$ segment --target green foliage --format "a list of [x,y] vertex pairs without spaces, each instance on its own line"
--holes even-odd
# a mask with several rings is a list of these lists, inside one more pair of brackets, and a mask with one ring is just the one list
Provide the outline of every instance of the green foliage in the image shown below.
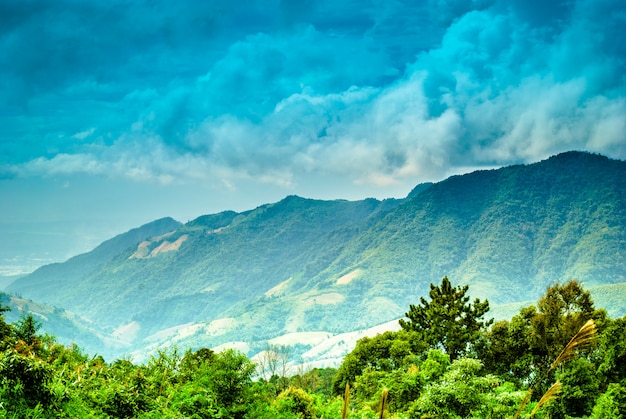
[[534,353],[543,353],[549,362],[554,359],[571,338],[583,325],[586,321],[592,318],[597,320],[604,318],[604,313],[596,311],[590,293],[584,289],[579,282],[572,280],[564,284],[556,284],[549,287],[544,296],[538,301],[538,311],[531,319],[530,337],[531,347]]
[[[498,322],[482,337],[476,348],[477,356],[484,360],[488,371],[498,374],[518,383],[536,382],[539,387],[536,393],[541,395],[554,381],[554,371],[550,372],[550,366],[570,340],[589,319],[593,319],[601,323],[605,322],[606,314],[603,310],[596,310],[589,294],[578,281],[569,281],[564,284],[557,283],[547,288],[545,295],[540,298],[537,307],[531,306],[521,309],[519,314],[515,316],[509,321]],[[588,353],[593,347],[585,347],[577,350]]]
[[425,381],[430,382],[438,379],[443,375],[450,365],[450,359],[449,355],[445,354],[438,350],[430,350],[426,359],[420,366],[422,376],[424,377]]
[[402,330],[397,332],[386,332],[371,338],[366,337],[359,340],[353,350],[344,359],[333,381],[333,392],[338,395],[343,393],[347,383],[353,384],[356,377],[362,374],[367,367],[377,371],[390,371],[401,367],[415,361],[416,356],[422,355],[426,348],[425,344],[416,333]]
[[29,314],[22,317],[16,324],[14,330],[15,339],[24,341],[26,344],[31,345],[35,343],[37,332],[41,328],[41,323],[35,320],[32,315]]
[[[412,417],[422,417],[426,415],[442,418],[473,417],[479,418],[492,417],[507,417],[515,412],[517,403],[512,403],[508,400],[508,405],[503,405],[504,400],[496,390],[500,387],[501,383],[497,377],[490,375],[481,375],[482,363],[478,360],[467,358],[459,358],[453,362],[440,380],[428,384],[419,398],[412,406]],[[523,394],[517,394],[513,401],[519,402],[523,398]]]
[[475,348],[478,357],[482,360],[487,370],[519,384],[527,380],[534,369],[534,358],[528,340],[530,325],[530,319],[537,313],[534,306],[521,309],[519,314],[513,317],[510,321],[504,320],[494,323],[490,329],[482,336]]
[[468,351],[469,347],[479,339],[481,330],[491,324],[492,320],[485,323],[482,319],[489,309],[489,302],[475,299],[473,303],[469,303],[469,296],[465,295],[469,287],[466,285],[453,287],[447,277],[443,277],[440,287],[430,284],[430,301],[420,297],[421,304],[417,305],[410,305],[410,309],[405,315],[409,320],[400,319],[400,324],[403,329],[419,333],[426,342],[433,348],[442,348],[449,354],[451,359],[454,360]]
[[613,383],[626,382],[626,317],[607,322],[600,336],[598,344],[600,356],[598,370],[598,374],[602,377],[604,382]]
[[210,365],[206,379],[210,381],[210,385],[215,393],[217,404],[227,409],[238,412],[242,406],[244,406],[249,396],[248,390],[251,383],[251,378],[255,370],[255,365],[243,354],[234,350],[227,350],[220,353]]
[[600,383],[597,379],[595,372],[595,368],[591,361],[585,358],[578,358],[573,360],[564,368],[556,374],[556,378],[562,385],[560,395],[556,403],[552,404],[554,410],[559,410],[572,417],[581,417],[590,415],[595,404],[600,394],[599,387]]
[[52,403],[54,395],[51,390],[49,385],[53,372],[52,368],[42,360],[34,356],[28,351],[21,353],[16,348],[6,350],[0,354],[0,400],[6,405],[5,408],[13,410],[20,407],[33,408],[37,406],[47,407]]
[[613,383],[608,386],[607,391],[599,397],[593,410],[592,419],[621,419],[626,417],[626,386],[617,383]]
[[278,412],[283,414],[288,413],[292,414],[295,418],[306,419],[315,419],[314,398],[303,390],[290,386],[279,394],[274,403],[274,406]]
[[219,416],[220,410],[211,391],[206,388],[201,387],[192,382],[183,384],[177,387],[175,392],[170,394],[171,405],[173,410],[187,417],[197,419],[211,419]]
[[314,368],[309,371],[299,373],[291,377],[290,382],[293,386],[303,389],[312,394],[316,394],[328,397],[332,395],[332,390],[333,380],[338,370],[334,368]]
[[2,300],[5,294],[0,293],[0,350],[3,350],[8,341],[13,336],[13,331],[10,325],[6,323],[4,317],[4,313],[9,311],[11,309],[7,306],[2,305]]
[[[331,383],[352,382],[346,417],[350,419],[479,418],[503,419],[512,417],[521,405],[521,418],[527,418],[540,406],[536,418],[617,419],[626,415],[625,377],[621,367],[624,353],[624,318],[613,320],[603,318],[603,313],[593,309],[593,302],[585,300],[585,289],[566,284],[548,290],[545,297],[557,301],[524,308],[511,320],[494,324],[479,340],[471,357],[461,357],[451,361],[450,355],[438,349],[427,350],[419,333],[400,330],[361,340],[339,369],[315,369],[284,378],[290,385],[277,394],[271,381],[251,380],[256,367],[244,354],[231,350],[216,353],[207,348],[180,353],[176,348],[158,351],[144,364],[136,364],[125,358],[108,363],[100,356],[89,357],[76,346],[64,347],[48,336],[26,333],[34,325],[25,318],[17,324],[7,325],[11,333],[0,356],[0,418],[88,418],[195,419],[309,419],[342,417],[342,396],[330,394]],[[565,361],[552,368],[561,384],[558,398],[547,403],[523,400],[540,366],[545,365],[543,348],[556,337],[553,329],[536,326],[564,327],[584,317],[582,313],[598,316],[604,326],[596,346],[575,346]],[[559,311],[552,307],[567,307],[559,300],[580,301],[580,295],[585,302]],[[524,357],[524,362],[496,361],[500,357]],[[524,378],[512,381],[513,371]],[[574,298],[564,297],[572,289]],[[532,345],[540,339],[545,346]],[[19,333],[29,339],[16,338]],[[535,399],[542,395],[538,390]]]

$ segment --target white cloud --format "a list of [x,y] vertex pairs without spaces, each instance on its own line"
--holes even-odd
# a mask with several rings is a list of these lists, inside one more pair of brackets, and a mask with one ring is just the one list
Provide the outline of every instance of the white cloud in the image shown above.
[[90,129],[76,133],[72,137],[77,139],[80,140],[84,140],[91,136],[95,132],[95,128],[90,128]]

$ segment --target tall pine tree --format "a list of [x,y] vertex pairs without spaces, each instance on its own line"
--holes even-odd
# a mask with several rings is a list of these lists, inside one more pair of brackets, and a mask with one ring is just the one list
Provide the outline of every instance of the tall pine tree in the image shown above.
[[443,277],[441,285],[430,284],[430,302],[422,297],[419,305],[410,305],[409,310],[405,315],[409,320],[400,319],[400,324],[403,329],[420,333],[425,341],[432,347],[442,349],[449,355],[451,361],[465,354],[470,345],[476,341],[479,337],[481,329],[491,324],[493,320],[483,321],[483,317],[489,309],[489,304],[487,300],[483,301],[476,299],[471,304],[467,295],[468,285],[453,287],[447,277]]

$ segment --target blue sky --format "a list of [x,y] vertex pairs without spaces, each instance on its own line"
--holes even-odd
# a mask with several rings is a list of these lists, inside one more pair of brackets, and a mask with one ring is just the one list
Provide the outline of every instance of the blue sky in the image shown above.
[[180,1],[0,0],[0,229],[0,273],[15,272],[90,249],[111,236],[166,215],[184,222],[201,215],[228,209],[245,210],[292,194],[321,199],[405,196],[415,184],[477,169],[537,161],[566,150],[588,150],[619,159],[626,159],[626,43],[622,42],[626,19],[626,4],[621,0],[540,1],[536,0],[370,0]]

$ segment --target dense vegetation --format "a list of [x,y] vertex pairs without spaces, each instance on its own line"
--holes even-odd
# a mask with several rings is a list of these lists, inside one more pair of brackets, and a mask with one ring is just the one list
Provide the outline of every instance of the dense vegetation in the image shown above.
[[63,347],[50,336],[37,334],[37,322],[28,314],[12,325],[2,319],[7,307],[0,306],[0,418],[92,417],[97,418],[341,418],[526,418],[530,417],[616,419],[626,416],[626,318],[610,319],[604,310],[596,309],[588,291],[575,281],[550,286],[537,304],[523,308],[511,319],[490,324],[485,318],[489,302],[476,300],[469,304],[468,287],[454,287],[445,277],[440,285],[431,285],[430,299],[410,307],[399,331],[362,339],[338,369],[313,369],[288,376],[281,366],[280,350],[270,348],[259,369],[242,353],[231,350],[215,353],[207,348],[180,353],[175,349],[159,352],[141,365],[122,358],[109,364],[100,356],[87,356],[77,346]]

